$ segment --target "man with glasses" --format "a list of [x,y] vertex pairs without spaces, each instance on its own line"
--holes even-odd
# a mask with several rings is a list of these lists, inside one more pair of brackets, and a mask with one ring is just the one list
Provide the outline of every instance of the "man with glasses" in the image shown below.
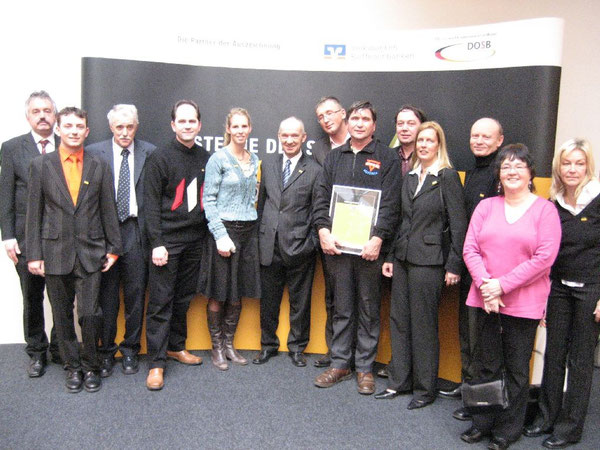
[[[316,106],[315,112],[319,123],[326,135],[314,143],[311,149],[313,157],[318,164],[322,166],[327,155],[331,150],[337,148],[346,143],[350,136],[348,132],[348,128],[346,118],[346,112],[337,98],[332,96],[328,96],[320,99]],[[332,334],[333,298],[333,292],[331,276],[324,254],[320,249],[321,260],[324,274],[325,284],[325,295],[326,317],[325,336],[328,352],[320,358],[314,362],[314,366],[320,368],[329,367],[331,360],[330,353]]]

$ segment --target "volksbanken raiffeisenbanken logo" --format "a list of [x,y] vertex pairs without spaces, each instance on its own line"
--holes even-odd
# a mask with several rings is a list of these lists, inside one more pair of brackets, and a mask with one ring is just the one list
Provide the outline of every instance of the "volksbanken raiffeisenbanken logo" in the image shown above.
[[328,59],[344,59],[346,56],[346,45],[338,44],[324,44],[324,57]]

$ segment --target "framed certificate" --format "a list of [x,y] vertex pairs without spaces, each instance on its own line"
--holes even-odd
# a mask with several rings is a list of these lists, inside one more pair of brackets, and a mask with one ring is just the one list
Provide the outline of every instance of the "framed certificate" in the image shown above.
[[370,240],[372,230],[377,222],[381,194],[381,190],[368,189],[337,185],[333,185],[329,215],[332,219],[332,227],[331,232],[336,238],[340,244],[339,249],[345,253],[360,255],[364,245]]

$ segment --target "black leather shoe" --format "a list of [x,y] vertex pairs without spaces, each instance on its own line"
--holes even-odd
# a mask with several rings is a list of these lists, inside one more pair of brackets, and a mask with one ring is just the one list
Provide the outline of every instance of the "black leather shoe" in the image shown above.
[[527,426],[523,428],[523,435],[527,437],[538,437],[543,435],[544,434],[549,434],[553,431],[551,430],[546,430],[540,425],[533,424]]
[[542,444],[545,448],[554,449],[564,448],[575,444],[575,442],[571,442],[553,435],[544,440]]
[[377,376],[383,378],[388,378],[389,376],[388,371],[388,367],[386,366],[384,366],[377,371]]
[[445,390],[440,390],[438,391],[438,395],[445,398],[460,398],[461,396],[461,385],[459,385],[453,389]]
[[263,364],[269,361],[272,357],[277,356],[278,352],[277,350],[273,349],[263,349],[258,353],[256,357],[252,360],[253,364],[259,364],[257,365]]
[[313,363],[314,367],[321,368],[329,367],[331,363],[331,359],[330,352],[328,352],[322,356]]
[[417,409],[425,407],[433,403],[433,400],[425,399],[412,399],[407,408],[409,410]]
[[100,367],[100,375],[102,378],[106,378],[112,375],[113,370],[114,360],[112,356],[102,358],[101,364]]
[[122,373],[129,375],[137,373],[139,370],[138,356],[134,355],[132,356],[124,356],[122,359]]
[[27,371],[30,378],[34,378],[43,376],[45,372],[46,368],[46,362],[41,358],[32,358],[29,366]]
[[458,420],[463,421],[467,421],[472,419],[472,415],[463,407],[461,407],[453,412],[453,417]]
[[488,449],[491,450],[505,450],[510,447],[510,443],[505,439],[497,437],[493,437],[488,445]]
[[460,438],[465,442],[471,444],[479,442],[483,439],[485,435],[482,431],[475,427],[471,427],[463,433],[461,434]]
[[87,371],[84,376],[84,380],[83,384],[86,391],[89,392],[97,392],[101,387],[101,379],[99,375],[93,371]]
[[406,391],[394,391],[387,389],[385,390],[380,392],[373,397],[376,399],[392,399],[402,395],[410,394],[411,392],[410,390]]
[[291,359],[293,364],[297,367],[304,367],[307,365],[305,355],[301,352],[289,352],[288,354]]
[[77,370],[68,370],[66,378],[66,388],[69,393],[79,393],[82,389],[82,375],[81,371]]

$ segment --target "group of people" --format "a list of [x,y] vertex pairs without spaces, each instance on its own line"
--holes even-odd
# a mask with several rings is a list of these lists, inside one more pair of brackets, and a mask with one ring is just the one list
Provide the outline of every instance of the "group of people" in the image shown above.
[[[359,394],[375,394],[374,362],[379,338],[382,276],[391,278],[390,326],[392,357],[385,371],[388,387],[374,396],[377,400],[413,395],[407,409],[423,408],[436,400],[439,357],[438,308],[443,286],[460,286],[459,329],[463,383],[474,384],[504,378],[510,406],[498,413],[475,414],[462,407],[453,416],[473,423],[460,437],[469,444],[490,437],[489,449],[504,449],[521,436],[550,435],[542,445],[560,449],[581,439],[593,374],[593,354],[600,329],[600,187],[589,142],[578,139],[569,140],[554,154],[550,202],[535,194],[533,157],[524,144],[503,145],[503,126],[494,118],[480,118],[471,127],[470,145],[476,166],[466,172],[464,187],[451,164],[442,127],[413,105],[402,105],[395,117],[398,147],[391,148],[376,140],[377,112],[368,101],[355,102],[346,110],[335,97],[323,97],[314,110],[325,135],[312,146],[311,157],[301,149],[307,138],[303,122],[294,116],[281,121],[278,134],[282,152],[261,162],[245,146],[253,127],[249,112],[234,107],[226,117],[224,147],[210,156],[195,140],[201,129],[201,112],[192,100],[179,100],[170,112],[174,139],[160,148],[136,138],[138,115],[134,105],[114,105],[107,117],[114,138],[82,148],[89,131],[85,111],[70,106],[59,111],[46,91],[33,92],[26,103],[26,116],[33,131],[2,144],[1,199],[2,239],[20,277],[24,301],[24,326],[30,378],[44,375],[48,352],[66,368],[66,390],[95,392],[113,371],[115,353],[120,349],[123,374],[137,373],[146,286],[149,292],[146,329],[149,369],[146,385],[149,390],[162,390],[167,357],[194,366],[203,360],[185,349],[188,304],[198,292],[206,296],[212,364],[220,370],[249,363],[232,345],[244,297],[260,298],[261,350],[251,362],[262,365],[278,353],[277,327],[283,290],[287,284],[290,296],[289,356],[294,366],[307,366],[304,350],[309,341],[311,293],[317,252],[321,257],[325,274],[326,340],[329,351],[314,364],[327,369],[313,381],[317,387],[328,388],[355,375]],[[347,253],[335,227],[331,212],[332,192],[339,186],[380,192],[376,220],[358,252]],[[548,331],[539,418],[524,428],[529,382],[529,363],[539,321],[544,320]],[[55,321],[49,344],[44,329],[43,298],[46,285]],[[125,304],[125,337],[117,347],[115,340],[121,285]],[[83,340],[80,348],[73,324],[74,296]],[[570,368],[564,394],[565,367]]]

